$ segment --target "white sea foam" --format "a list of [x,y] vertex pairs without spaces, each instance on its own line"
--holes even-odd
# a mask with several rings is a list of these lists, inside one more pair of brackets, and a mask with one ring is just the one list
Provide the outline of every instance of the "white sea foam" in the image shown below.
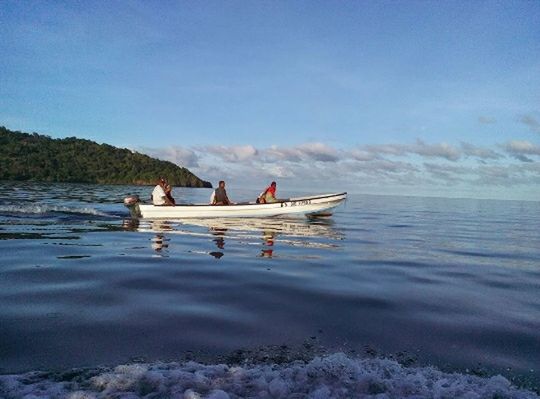
[[382,359],[355,359],[338,353],[323,357],[318,357],[306,363],[300,361],[283,364],[262,364],[241,366],[205,365],[193,362],[181,363],[163,363],[120,365],[112,369],[82,370],[59,373],[30,372],[25,374],[0,376],[0,396],[4,398],[67,398],[74,399],[107,398],[174,398],[197,399],[201,398],[222,399],[245,398],[310,398],[314,399],[333,398],[496,398],[540,398],[532,392],[518,389],[502,376],[487,378],[455,373],[445,373],[431,367],[405,367],[392,360]]
[[0,213],[12,213],[35,214],[42,214],[54,212],[77,214],[86,214],[98,216],[110,216],[105,213],[99,211],[93,208],[85,207],[74,207],[62,206],[43,204],[34,204],[30,205],[0,205]]

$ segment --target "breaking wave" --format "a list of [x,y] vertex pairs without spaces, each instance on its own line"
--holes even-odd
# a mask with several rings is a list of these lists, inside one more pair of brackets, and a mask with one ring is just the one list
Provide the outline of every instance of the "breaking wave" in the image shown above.
[[34,214],[60,213],[77,214],[85,214],[99,216],[110,216],[107,214],[99,211],[93,208],[85,207],[76,207],[60,206],[44,204],[33,204],[31,205],[0,205],[0,213],[11,213]]
[[513,398],[526,399],[539,398],[535,393],[514,387],[506,378],[499,376],[488,378],[456,373],[446,373],[431,367],[404,367],[395,361],[386,359],[358,359],[349,357],[341,352],[327,356],[317,357],[308,362],[297,361],[281,364],[260,364],[239,366],[215,365],[204,365],[196,362],[139,364],[121,365],[111,369],[85,369],[54,373],[30,372],[25,374],[0,376],[0,396],[8,399],[21,397],[86,399],[95,398],[183,398],[187,399],[208,398],[214,399],[253,398],[452,398]]

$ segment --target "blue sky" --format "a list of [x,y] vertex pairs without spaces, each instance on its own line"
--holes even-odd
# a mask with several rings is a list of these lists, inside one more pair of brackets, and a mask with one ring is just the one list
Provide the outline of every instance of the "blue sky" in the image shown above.
[[56,137],[77,136],[140,151],[185,165],[205,179],[227,178],[233,186],[254,185],[275,177],[283,188],[343,189],[368,193],[407,194],[527,199],[540,199],[540,1],[413,2],[358,1],[354,2],[320,1],[113,2],[24,2],[3,0],[0,5],[0,124],[15,130],[34,131]]

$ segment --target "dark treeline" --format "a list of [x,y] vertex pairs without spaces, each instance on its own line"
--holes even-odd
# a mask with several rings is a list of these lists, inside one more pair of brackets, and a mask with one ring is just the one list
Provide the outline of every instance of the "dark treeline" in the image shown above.
[[166,177],[172,185],[187,187],[211,187],[210,183],[202,180],[185,168],[178,166],[171,162],[159,160],[127,149],[121,149],[105,144],[99,144],[92,141],[73,137],[62,139],[53,139],[47,136],[35,133],[31,134],[8,130],[4,127],[0,127],[0,180],[62,182],[96,183],[105,184],[154,184],[159,175]]

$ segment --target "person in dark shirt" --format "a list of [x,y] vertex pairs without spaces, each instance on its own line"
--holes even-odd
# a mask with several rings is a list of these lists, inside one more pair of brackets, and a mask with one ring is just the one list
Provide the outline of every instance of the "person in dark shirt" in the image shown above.
[[230,205],[231,203],[229,199],[228,198],[225,188],[225,183],[224,181],[220,181],[218,187],[214,192],[212,203],[212,205]]
[[170,202],[170,205],[176,205],[175,199],[172,196],[172,189],[171,185],[167,183],[164,190],[167,198]]

